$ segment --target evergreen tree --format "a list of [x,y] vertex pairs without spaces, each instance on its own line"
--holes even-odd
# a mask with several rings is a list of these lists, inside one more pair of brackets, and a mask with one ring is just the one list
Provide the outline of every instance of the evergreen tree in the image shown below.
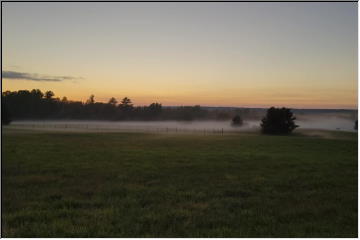
[[263,134],[287,134],[291,133],[294,129],[298,127],[298,125],[296,125],[294,120],[296,119],[293,115],[293,114],[289,109],[282,107],[284,108],[277,108],[271,107],[271,108],[267,110],[267,114],[266,115],[262,120],[261,126]]

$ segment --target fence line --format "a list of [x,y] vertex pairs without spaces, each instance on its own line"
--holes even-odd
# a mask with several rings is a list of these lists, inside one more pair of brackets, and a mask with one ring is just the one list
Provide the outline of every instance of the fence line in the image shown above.
[[105,131],[134,132],[169,133],[196,133],[206,135],[211,135],[209,134],[218,135],[224,135],[224,133],[237,133],[245,129],[237,129],[215,128],[190,128],[168,127],[153,127],[131,126],[117,127],[113,126],[107,127],[103,125],[102,126],[94,124],[62,124],[58,123],[54,124],[47,124],[43,123],[41,124],[16,124],[10,125],[11,128],[32,129],[37,129],[42,130],[40,129],[49,130],[53,129],[56,130],[69,130],[67,131],[76,130],[81,130],[85,129],[88,130],[92,130],[101,132],[102,131],[107,132]]

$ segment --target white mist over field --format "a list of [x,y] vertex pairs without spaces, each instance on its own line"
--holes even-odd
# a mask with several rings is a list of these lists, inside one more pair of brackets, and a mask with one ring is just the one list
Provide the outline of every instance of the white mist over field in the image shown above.
[[[260,129],[260,120],[244,120],[244,125],[240,127],[235,127],[231,126],[231,121],[15,121],[10,124],[11,128],[32,129],[56,130],[77,131],[90,131],[94,130],[111,132],[112,131],[135,131],[139,132],[143,131],[160,132],[225,132],[252,131],[256,131]],[[299,129],[316,129],[323,130],[354,131],[354,120],[347,118],[335,116],[303,116],[298,120],[296,120],[296,124],[299,125]]]
[[314,117],[316,118],[312,118],[305,120],[300,120],[296,121],[297,125],[299,125],[299,128],[304,129],[313,129],[332,130],[351,131],[351,132],[355,131],[354,127],[355,123],[355,120],[337,117]]

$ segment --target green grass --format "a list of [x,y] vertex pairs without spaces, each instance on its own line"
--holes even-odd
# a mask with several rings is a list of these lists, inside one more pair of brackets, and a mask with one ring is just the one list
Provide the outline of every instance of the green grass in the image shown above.
[[173,135],[126,133],[57,133],[6,132],[3,136],[2,182],[2,237],[357,237],[357,135],[352,133],[343,134],[329,139],[297,135],[291,136],[263,136],[255,134],[202,136],[198,135]]

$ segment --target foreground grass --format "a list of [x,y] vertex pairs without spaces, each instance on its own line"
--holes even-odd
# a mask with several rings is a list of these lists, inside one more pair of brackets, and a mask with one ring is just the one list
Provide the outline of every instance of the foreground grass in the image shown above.
[[251,134],[219,136],[128,134],[124,133],[111,134],[89,133],[5,133],[3,137],[2,182],[2,237],[357,237],[357,135],[348,133],[345,138],[332,139],[304,136],[263,136]]

